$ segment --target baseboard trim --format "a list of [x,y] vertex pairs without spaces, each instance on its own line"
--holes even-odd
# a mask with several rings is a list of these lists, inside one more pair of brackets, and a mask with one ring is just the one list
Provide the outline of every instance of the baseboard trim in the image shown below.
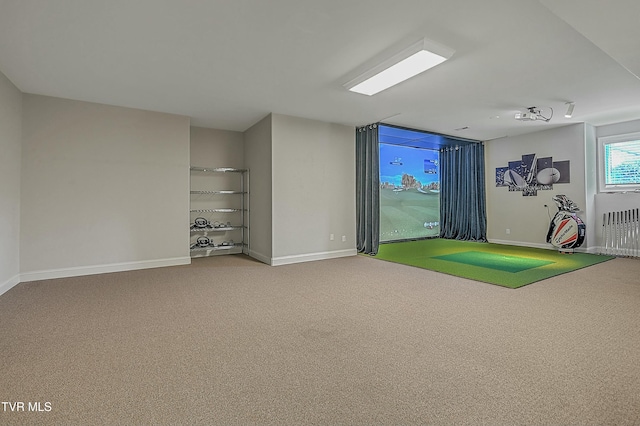
[[289,264],[308,262],[311,261],[324,260],[357,255],[357,250],[354,248],[351,249],[339,250],[337,251],[321,252],[298,255],[286,256],[271,258],[271,266],[279,266]]
[[603,254],[602,247],[597,246],[595,247],[591,247],[586,249],[586,252],[590,254]]
[[36,281],[49,279],[64,278],[79,276],[117,272],[173,266],[183,265],[191,263],[191,257],[178,257],[174,258],[132,262],[127,262],[81,267],[76,267],[37,271],[22,273],[20,276],[20,282]]
[[20,275],[15,275],[15,276],[11,278],[5,282],[1,284],[0,285],[0,295],[4,294],[6,292],[21,282]]
[[271,259],[270,257],[258,252],[251,250],[250,250],[248,254],[251,257],[259,261],[268,265],[271,265]]

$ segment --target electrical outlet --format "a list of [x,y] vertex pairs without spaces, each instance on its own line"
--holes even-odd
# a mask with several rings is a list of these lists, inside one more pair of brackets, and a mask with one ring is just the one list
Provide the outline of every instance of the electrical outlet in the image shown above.
[[506,234],[509,235],[511,231],[508,227],[506,230]]
[[334,235],[332,232],[329,237],[330,241],[333,241],[334,239]]
[[344,234],[342,237],[342,242],[346,242],[346,237]]

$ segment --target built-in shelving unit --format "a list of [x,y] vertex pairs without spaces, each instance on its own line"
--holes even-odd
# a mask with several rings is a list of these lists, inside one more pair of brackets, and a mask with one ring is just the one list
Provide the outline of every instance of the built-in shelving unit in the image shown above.
[[233,168],[209,168],[192,166],[190,170],[191,174],[190,245],[191,257],[201,257],[219,254],[227,254],[248,253],[249,245],[249,207],[248,170]]

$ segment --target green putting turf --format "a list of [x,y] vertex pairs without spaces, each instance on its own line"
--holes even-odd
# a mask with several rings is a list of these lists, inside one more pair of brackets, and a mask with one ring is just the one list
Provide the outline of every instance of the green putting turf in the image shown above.
[[486,268],[513,273],[515,273],[534,268],[550,264],[555,262],[527,257],[511,256],[502,254],[490,253],[475,251],[466,251],[448,255],[432,257],[438,259]]
[[565,254],[552,250],[476,242],[459,241],[436,238],[424,240],[382,244],[375,258],[422,268],[511,288],[517,288],[544,279],[576,270],[612,259],[614,257],[581,253]]

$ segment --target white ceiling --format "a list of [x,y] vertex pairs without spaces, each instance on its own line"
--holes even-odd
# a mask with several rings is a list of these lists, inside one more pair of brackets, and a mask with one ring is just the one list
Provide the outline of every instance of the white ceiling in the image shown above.
[[[600,125],[640,118],[640,2],[631,0],[271,0],[0,0],[0,70],[23,92],[186,115],[194,126],[243,131],[271,112],[357,126],[381,120],[386,123],[479,140],[501,138],[582,121]],[[395,87],[370,97],[346,91],[342,85],[391,48],[426,37],[456,50],[452,60]],[[550,123],[514,121],[513,113],[530,106],[555,109]],[[566,101],[576,102],[573,119],[564,119]]]

